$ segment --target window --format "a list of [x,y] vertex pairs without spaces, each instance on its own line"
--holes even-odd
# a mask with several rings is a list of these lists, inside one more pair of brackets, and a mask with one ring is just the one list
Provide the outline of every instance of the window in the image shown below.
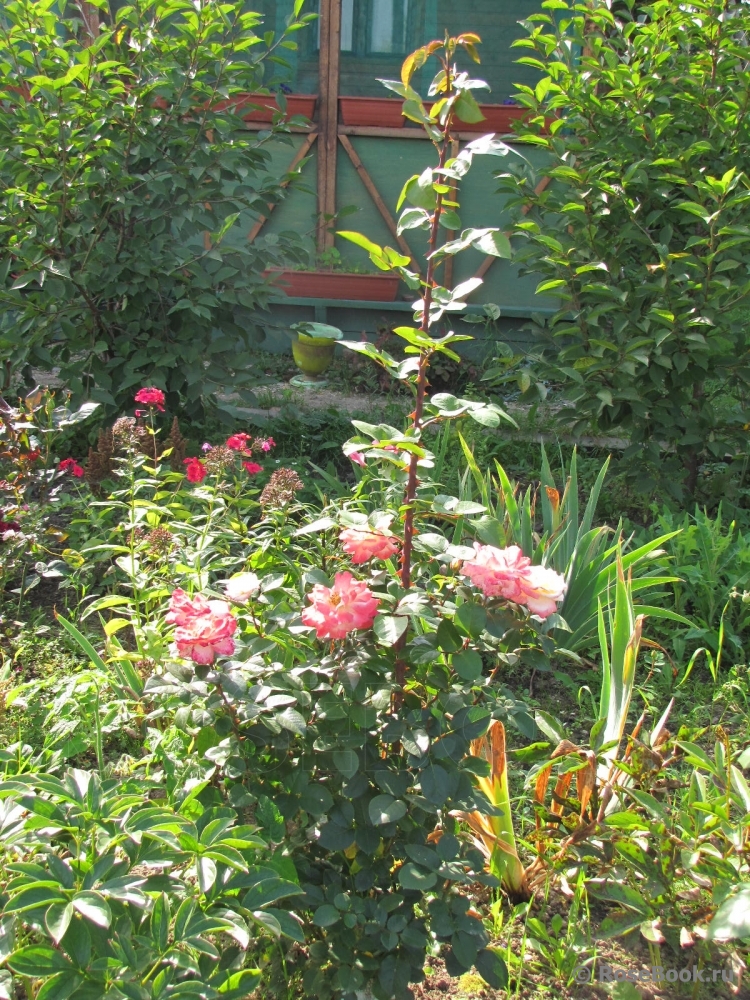
[[[341,52],[357,57],[372,56],[405,55],[420,43],[416,38],[415,24],[417,9],[423,7],[423,0],[341,0]],[[320,48],[320,22],[317,22],[315,47]]]
[[409,0],[370,0],[371,10],[369,21],[369,27],[368,52],[374,54],[406,54],[409,22]]

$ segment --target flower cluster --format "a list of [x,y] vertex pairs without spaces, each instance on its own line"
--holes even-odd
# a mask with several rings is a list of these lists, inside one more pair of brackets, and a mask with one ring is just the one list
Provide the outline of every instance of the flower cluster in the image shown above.
[[206,457],[203,461],[206,471],[210,474],[217,475],[221,475],[235,464],[236,458],[236,452],[224,445],[219,445],[212,448],[206,453]]
[[557,603],[564,598],[566,587],[565,579],[555,571],[547,567],[531,564],[531,560],[523,554],[519,546],[512,546],[502,549],[489,545],[483,545],[474,542],[475,558],[464,562],[461,573],[472,581],[486,596],[499,597],[527,607],[532,613],[546,619],[557,610]]
[[174,537],[173,533],[166,528],[162,527],[155,527],[146,535],[145,542],[146,548],[150,556],[155,559],[163,558],[171,553],[175,545]]
[[138,446],[138,439],[136,431],[136,421],[134,417],[126,416],[118,418],[113,424],[112,429],[113,439],[116,447],[127,450],[134,449]]
[[163,391],[155,387],[144,387],[139,390],[134,397],[135,401],[151,407],[157,408],[160,412],[164,412],[165,395]]
[[186,467],[186,476],[188,481],[192,483],[200,483],[206,478],[207,472],[204,462],[197,458],[193,457],[184,459],[184,463]]
[[261,494],[259,501],[262,508],[269,506],[275,508],[280,508],[294,499],[296,492],[303,488],[304,484],[295,471],[287,468],[280,468],[273,473]]
[[184,459],[188,482],[199,483],[209,474],[219,475],[234,465],[238,455],[241,460],[240,464],[248,475],[256,475],[263,471],[263,466],[248,459],[256,452],[268,453],[276,445],[272,438],[253,437],[245,432],[238,432],[229,436],[224,444],[213,446],[205,441],[201,449],[205,457],[202,459],[194,457]]
[[225,601],[208,600],[200,594],[191,599],[183,590],[178,588],[172,593],[169,612],[166,617],[167,622],[177,625],[174,636],[179,655],[191,658],[195,664],[208,665],[213,663],[218,655],[230,655],[234,652],[235,644],[232,637],[238,625]]
[[244,454],[249,455],[256,451],[260,451],[266,453],[270,452],[275,445],[273,438],[254,437],[244,432],[239,432],[230,436],[225,443],[226,447]]
[[312,606],[304,609],[301,616],[302,623],[315,628],[318,639],[342,639],[352,631],[371,628],[377,612],[379,601],[363,581],[358,581],[348,571],[336,574],[333,587],[329,588],[319,584],[315,585],[307,597]]

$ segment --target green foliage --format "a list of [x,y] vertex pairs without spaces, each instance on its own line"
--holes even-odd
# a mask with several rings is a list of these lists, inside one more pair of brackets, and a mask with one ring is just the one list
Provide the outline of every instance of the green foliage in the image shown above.
[[[476,35],[431,43],[408,58],[395,88],[438,148],[438,165],[406,183],[401,222],[429,232],[424,274],[410,271],[400,253],[349,233],[379,266],[396,269],[420,293],[414,325],[397,329],[405,354],[397,360],[379,345],[350,344],[395,375],[414,397],[414,410],[403,430],[386,417],[354,421],[355,436],[343,445],[355,480],[351,490],[329,469],[316,469],[328,492],[312,505],[295,468],[274,468],[273,441],[241,432],[191,458],[176,422],[165,439],[154,394],[145,420],[124,418],[92,448],[59,573],[75,611],[56,617],[65,639],[79,648],[85,668],[71,678],[27,680],[6,696],[12,709],[36,702],[46,710],[42,750],[17,743],[0,752],[2,890],[0,991],[44,998],[245,997],[259,985],[270,995],[405,1000],[424,975],[427,955],[442,955],[450,976],[476,970],[494,990],[508,989],[513,919],[526,917],[523,941],[560,982],[568,983],[590,950],[587,893],[614,907],[598,931],[603,938],[639,927],[651,948],[693,942],[701,958],[741,951],[746,922],[749,748],[722,729],[665,728],[690,671],[686,668],[672,704],[657,718],[637,663],[643,614],[686,621],[672,611],[634,604],[635,592],[677,582],[649,565],[671,533],[627,549],[594,521],[606,466],[582,503],[576,454],[560,491],[544,455],[540,487],[521,494],[501,466],[483,470],[461,436],[466,467],[452,489],[451,422],[485,431],[509,422],[497,404],[427,390],[433,359],[455,361],[456,335],[433,336],[434,323],[460,308],[474,284],[442,289],[433,277],[441,255],[475,247],[504,255],[509,250],[497,231],[468,231],[441,248],[440,226],[462,232],[453,193],[477,153],[507,156],[507,147],[485,139],[450,158],[453,119],[475,120],[474,82],[450,62],[459,48],[476,58]],[[566,662],[565,692],[574,689],[599,624],[602,691],[581,689],[571,735],[542,708],[534,716],[509,684]],[[575,899],[567,921],[521,904],[505,927],[507,950],[493,947],[480,912],[482,893],[501,886],[521,896],[556,879]],[[288,421],[284,433],[304,458],[337,447],[326,421]],[[747,721],[745,676],[736,669],[711,708]],[[411,87],[412,75],[433,54],[440,59],[430,115]],[[11,469],[30,448],[35,413],[23,417]],[[60,769],[74,754],[96,760],[97,772]],[[647,705],[631,731],[631,710],[641,694]],[[41,486],[59,481],[48,457]]]
[[744,405],[723,412],[716,399],[722,393],[745,390],[750,379],[744,319],[736,308],[750,293],[747,264],[750,144],[746,123],[750,84],[744,41],[750,14],[743,4],[729,6],[722,0],[698,0],[689,7],[658,0],[636,19],[630,0],[617,7],[598,1],[583,8],[556,0],[526,22],[529,37],[513,43],[525,52],[519,61],[544,74],[535,88],[520,87],[516,99],[531,112],[519,134],[543,153],[535,171],[519,162],[501,176],[501,187],[528,212],[514,227],[521,267],[540,278],[537,292],[558,298],[561,308],[546,324],[540,319],[533,331],[544,347],[533,372],[523,367],[520,386],[532,397],[531,375],[561,385],[564,405],[556,417],[569,431],[618,429],[629,434],[631,469],[643,490],[659,482],[675,497],[694,492],[702,463],[722,459],[744,445]]
[[[609,465],[609,458],[603,464],[581,512],[577,449],[571,456],[564,488],[560,490],[556,484],[543,445],[538,491],[530,486],[521,494],[520,486],[510,480],[502,465],[495,459],[496,476],[489,470],[482,473],[468,444],[459,432],[459,441],[467,463],[460,490],[462,500],[471,500],[477,493],[487,512],[473,524],[477,539],[502,548],[513,544],[535,562],[550,566],[566,578],[567,588],[559,613],[568,634],[559,634],[559,642],[572,652],[587,646],[596,631],[599,606],[611,604],[619,555],[624,569],[640,571],[630,584],[633,593],[677,582],[676,577],[665,575],[651,566],[663,552],[661,547],[679,532],[668,532],[622,552],[624,542],[620,524],[611,540],[612,530],[605,525],[593,526],[596,510]],[[635,612],[690,623],[666,608],[638,605]]]
[[733,662],[743,662],[750,623],[748,592],[750,588],[750,539],[732,522],[726,523],[720,506],[714,518],[697,508],[692,516],[686,512],[680,520],[666,512],[659,516],[659,526],[665,529],[681,528],[666,544],[670,569],[676,577],[671,586],[675,610],[690,619],[690,626],[670,634],[670,643],[680,661],[696,654],[696,647],[703,647],[717,671],[723,655]]
[[547,966],[559,980],[568,985],[575,981],[574,974],[583,964],[591,950],[589,911],[584,874],[580,869],[567,917],[555,912],[547,924],[541,917],[531,916],[527,918],[525,926],[529,948],[537,956],[540,963]]
[[62,18],[53,4],[17,0],[6,5],[0,30],[1,101],[0,106],[0,300],[3,306],[0,341],[8,373],[57,367],[76,400],[89,396],[115,412],[137,385],[158,384],[175,404],[183,398],[197,415],[218,387],[248,380],[256,308],[267,300],[264,267],[296,253],[296,236],[249,244],[235,224],[242,213],[264,211],[282,195],[281,181],[267,177],[268,139],[284,127],[258,133],[244,128],[240,95],[260,89],[266,60],[282,61],[278,46],[295,47],[292,34],[310,19],[297,6],[284,33],[259,36],[262,19],[239,4],[135,2],[110,13],[108,4],[95,4],[103,24],[92,40],[75,10]]
[[[67,430],[88,420],[101,405],[94,402],[84,403],[75,409],[70,406],[70,394],[64,393],[60,399],[55,393],[36,388],[13,407],[0,398],[0,474],[3,497],[0,509],[0,583],[19,595],[19,601],[44,579],[60,579],[66,572],[65,556],[67,535],[54,520],[64,512],[70,517],[80,505],[81,491],[78,476],[55,467],[56,445]],[[79,465],[76,471],[82,475],[83,471]]]
[[[47,773],[15,774],[11,771],[0,785],[3,817],[2,847],[7,859],[4,868],[4,906],[0,920],[3,962],[22,982],[39,982],[37,997],[97,998],[106,995],[139,998],[186,994],[207,999],[219,996],[240,1000],[260,982],[260,970],[247,966],[246,955],[252,937],[264,937],[275,919],[261,888],[268,882],[267,870],[257,864],[265,845],[252,827],[238,825],[236,813],[213,797],[206,781],[194,786],[177,804],[158,798],[158,782],[133,779],[103,778],[92,772],[72,769],[61,776]],[[288,883],[287,897],[301,891],[295,883]]]
[[[682,929],[693,928],[693,920],[703,917],[702,904],[709,893],[714,905],[727,899],[705,930],[710,938],[729,940],[742,936],[742,927],[727,896],[748,878],[747,862],[735,857],[735,845],[746,837],[750,792],[745,778],[728,755],[725,742],[718,740],[712,757],[695,744],[677,741],[676,747],[683,755],[688,768],[686,793],[677,792],[664,799],[658,790],[664,756],[649,762],[635,756],[629,769],[637,775],[638,786],[627,790],[633,807],[610,813],[604,829],[607,842],[614,848],[616,861],[612,877],[597,879],[589,888],[591,894],[620,907],[609,915],[599,930],[600,939],[615,937],[637,928],[650,945],[668,944],[678,952]],[[689,910],[685,912],[686,898],[679,888],[683,881],[698,888],[689,898]],[[644,840],[653,848],[643,851]]]

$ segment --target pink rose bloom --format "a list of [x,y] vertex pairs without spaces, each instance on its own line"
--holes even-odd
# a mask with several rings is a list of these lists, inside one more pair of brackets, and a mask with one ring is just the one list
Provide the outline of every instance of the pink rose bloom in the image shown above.
[[172,593],[166,621],[179,626],[185,626],[194,618],[210,615],[230,615],[229,605],[224,601],[218,600],[208,600],[200,594],[192,598],[181,588],[177,588]]
[[557,611],[557,602],[563,599],[566,587],[564,577],[548,567],[531,564],[531,560],[523,554],[519,546],[509,546],[504,549],[474,543],[475,558],[465,562],[461,571],[488,597],[501,597],[517,604],[527,606],[532,613],[545,618]]
[[[194,663],[201,665],[209,665],[220,655],[231,655],[235,649],[235,641],[231,638],[237,627],[237,623],[231,614],[212,614],[191,618],[186,625],[178,627],[175,631],[175,640],[179,655],[192,659]],[[223,602],[209,602],[213,604],[223,604]]]
[[361,453],[357,451],[352,451],[349,455],[350,460],[364,468],[366,468],[366,461],[364,457]]
[[398,552],[398,541],[395,536],[373,531],[350,528],[341,532],[340,539],[344,551],[348,554],[355,565],[364,563],[372,559],[379,559],[386,560]]
[[163,391],[154,387],[144,387],[137,392],[134,398],[136,402],[142,403],[151,406],[155,406],[159,411],[164,412],[165,395]]
[[191,599],[184,591],[178,588],[172,594],[166,621],[177,625],[174,636],[179,655],[191,658],[196,664],[205,665],[213,663],[217,655],[230,655],[234,652],[235,646],[232,636],[237,627],[237,622],[231,614],[229,606],[224,600],[208,600],[200,594]]
[[319,584],[314,586],[311,593],[307,595],[312,606],[302,611],[301,622],[315,628],[318,639],[341,639],[353,631],[372,627],[379,603],[365,583],[354,579],[350,572],[336,573],[333,587],[329,588]]
[[564,577],[552,569],[539,565],[533,565],[528,568],[521,581],[521,588],[523,592],[523,602],[531,612],[544,619],[557,611],[557,603],[565,597],[566,585]]
[[502,550],[490,545],[481,545],[475,542],[474,546],[475,554],[474,559],[465,562],[461,571],[462,575],[466,576],[487,596],[504,598],[521,604],[522,591],[520,585],[520,579],[531,563],[530,559],[524,556],[519,546],[510,546]]

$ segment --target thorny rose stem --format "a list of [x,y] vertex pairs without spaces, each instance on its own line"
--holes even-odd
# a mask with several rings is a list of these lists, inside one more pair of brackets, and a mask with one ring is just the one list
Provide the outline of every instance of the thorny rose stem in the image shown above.
[[[410,455],[409,472],[405,494],[404,539],[401,568],[401,582],[404,589],[409,589],[411,582],[411,560],[414,529],[414,504],[416,496],[418,455]],[[420,332],[429,335],[429,322],[434,276],[436,265],[434,254],[437,247],[440,217],[442,213],[443,193],[437,192],[428,245],[428,257]],[[412,417],[414,431],[420,431],[422,424],[422,418],[427,385],[427,373],[430,362],[430,353],[423,350],[419,363],[415,407]],[[453,113],[451,109],[445,124],[439,149],[438,172],[442,170],[445,164]],[[399,655],[396,664],[396,681],[399,687],[403,687],[406,673],[406,664]],[[450,94],[451,88],[450,65],[447,60],[442,60],[446,76],[446,95]],[[396,647],[398,655],[403,647],[403,635]]]

